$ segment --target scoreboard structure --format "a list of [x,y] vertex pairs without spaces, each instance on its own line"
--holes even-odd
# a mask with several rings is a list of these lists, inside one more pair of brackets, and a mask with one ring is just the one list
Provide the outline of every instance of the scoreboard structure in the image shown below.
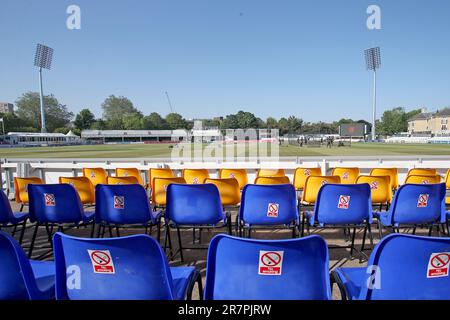
[[339,127],[339,135],[342,137],[365,137],[366,134],[368,134],[368,129],[366,124],[362,123],[349,123],[347,124],[341,124]]

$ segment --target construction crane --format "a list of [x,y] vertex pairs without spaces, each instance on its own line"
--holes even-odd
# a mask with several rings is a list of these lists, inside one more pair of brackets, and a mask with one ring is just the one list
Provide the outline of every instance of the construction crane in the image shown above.
[[165,94],[167,98],[168,103],[170,108],[171,113],[172,113],[174,112],[170,98],[168,93],[166,90]]

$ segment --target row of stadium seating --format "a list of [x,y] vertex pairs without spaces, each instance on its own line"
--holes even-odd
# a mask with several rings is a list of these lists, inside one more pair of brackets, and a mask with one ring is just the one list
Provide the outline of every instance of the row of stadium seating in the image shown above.
[[23,299],[38,300],[54,298],[64,300],[108,300],[117,299],[178,300],[191,299],[193,288],[197,284],[200,298],[222,300],[258,300],[330,300],[332,296],[333,281],[337,283],[343,299],[360,300],[435,300],[450,299],[449,254],[450,238],[436,238],[397,234],[384,237],[372,252],[367,267],[338,268],[329,273],[329,258],[326,242],[320,236],[314,235],[299,239],[281,240],[259,240],[239,238],[226,235],[217,235],[211,240],[206,265],[206,280],[204,293],[199,272],[195,267],[170,267],[162,249],[156,241],[147,235],[136,235],[118,238],[93,239],[68,236],[58,232],[53,238],[55,260],[42,262],[28,259],[16,241],[4,232],[0,232],[0,254],[2,258],[0,265],[0,299]]

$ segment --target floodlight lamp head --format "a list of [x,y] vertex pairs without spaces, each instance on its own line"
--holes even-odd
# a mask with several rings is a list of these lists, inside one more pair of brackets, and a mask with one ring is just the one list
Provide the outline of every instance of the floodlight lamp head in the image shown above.
[[34,65],[37,67],[46,69],[50,70],[51,68],[53,53],[53,49],[47,46],[41,44],[37,44],[34,62]]
[[381,64],[381,59],[380,48],[378,47],[373,47],[375,48],[370,48],[365,50],[364,52],[366,63],[367,70],[370,70],[375,71],[380,68]]

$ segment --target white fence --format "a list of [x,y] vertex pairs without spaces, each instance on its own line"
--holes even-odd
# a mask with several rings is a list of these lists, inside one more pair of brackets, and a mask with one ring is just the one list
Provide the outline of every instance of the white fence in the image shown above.
[[243,159],[232,162],[225,162],[214,159],[206,159],[196,162],[171,161],[169,158],[153,159],[36,159],[0,159],[1,187],[9,194],[13,189],[13,177],[37,176],[43,178],[46,183],[58,183],[59,176],[77,176],[82,175],[81,170],[85,167],[104,167],[110,175],[114,175],[114,169],[118,167],[134,167],[140,169],[143,178],[147,183],[148,177],[147,172],[149,168],[170,167],[181,175],[181,170],[185,168],[204,168],[209,170],[212,177],[216,177],[219,169],[224,168],[238,168],[247,169],[250,182],[254,180],[257,170],[261,168],[278,168],[285,169],[288,176],[292,179],[295,169],[299,167],[321,167],[323,175],[330,174],[333,167],[359,167],[362,174],[368,174],[372,168],[385,167],[397,167],[399,174],[399,183],[403,182],[409,169],[414,168],[438,168],[440,174],[444,175],[450,167],[450,156],[384,156],[376,157],[372,156],[342,157],[282,157],[274,163],[270,158]]

